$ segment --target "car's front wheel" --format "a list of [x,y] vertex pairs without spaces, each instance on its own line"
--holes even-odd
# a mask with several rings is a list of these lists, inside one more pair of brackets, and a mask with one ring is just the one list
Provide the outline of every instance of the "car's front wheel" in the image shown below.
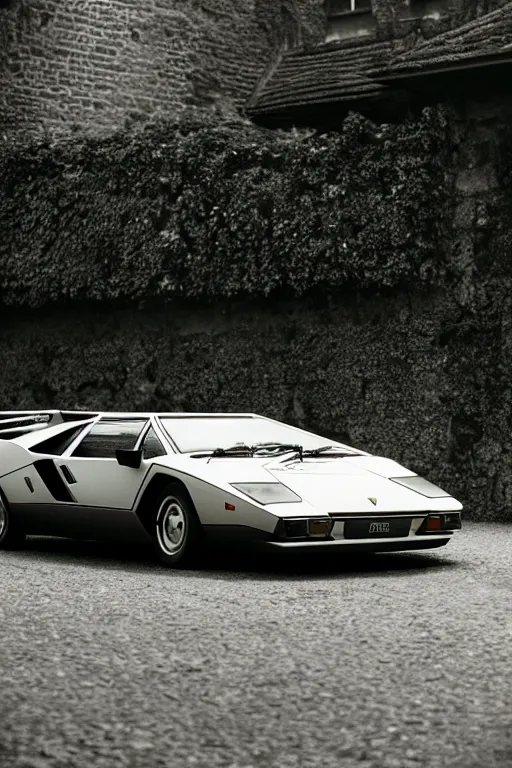
[[14,550],[22,547],[25,540],[25,534],[21,529],[13,517],[3,493],[0,490],[0,550]]
[[153,535],[156,552],[160,560],[167,565],[173,567],[187,567],[197,563],[203,550],[204,544],[204,535],[196,512],[186,492],[178,484],[170,483],[163,490],[156,504],[153,524],[154,528]]

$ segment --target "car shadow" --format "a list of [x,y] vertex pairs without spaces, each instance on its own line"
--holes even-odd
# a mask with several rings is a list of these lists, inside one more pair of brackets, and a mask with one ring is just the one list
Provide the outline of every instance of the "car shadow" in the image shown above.
[[211,553],[208,561],[200,571],[206,577],[212,575],[241,578],[283,578],[287,580],[302,579],[328,578],[337,575],[348,575],[352,577],[372,575],[388,576],[428,570],[459,566],[457,560],[431,553],[361,553],[357,554],[323,553],[297,553],[261,554],[218,551]]
[[156,558],[151,547],[146,544],[128,544],[120,542],[115,543],[100,541],[71,539],[49,536],[28,536],[25,542],[23,548],[16,551],[17,559],[45,561],[51,560],[63,564],[72,566],[76,565],[118,569],[122,566],[128,570],[140,570],[144,568],[155,569],[160,569],[161,565]]
[[203,578],[215,577],[255,579],[280,578],[293,579],[330,577],[344,574],[353,576],[373,574],[382,576],[449,568],[463,565],[444,551],[441,555],[439,550],[420,552],[344,554],[335,553],[309,554],[289,553],[267,554],[219,549],[213,549],[207,552],[198,567],[187,569],[172,569],[162,566],[149,546],[74,540],[49,537],[28,537],[24,549],[15,553],[17,562],[24,561],[24,565],[33,560],[44,561],[52,560],[62,565],[78,565],[97,568],[139,572],[153,572],[163,575]]

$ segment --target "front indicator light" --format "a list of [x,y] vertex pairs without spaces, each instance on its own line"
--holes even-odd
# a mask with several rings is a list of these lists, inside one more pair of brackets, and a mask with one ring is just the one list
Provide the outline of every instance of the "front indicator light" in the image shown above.
[[329,518],[327,519],[284,519],[281,524],[281,530],[286,538],[299,538],[303,539],[312,538],[327,538],[330,534],[335,521]]
[[284,533],[286,538],[306,538],[308,535],[308,519],[303,519],[301,520],[283,520]]
[[461,529],[461,513],[447,513],[449,514],[431,515],[425,518],[419,529],[416,531],[417,535],[424,535],[430,533],[436,533],[445,532],[449,535],[452,531]]
[[459,530],[462,526],[461,521],[461,517],[460,513],[454,513],[450,514],[446,514],[444,517],[444,528],[447,530]]
[[309,522],[309,536],[312,537],[324,538],[330,535],[334,522],[332,519],[319,520],[311,519]]

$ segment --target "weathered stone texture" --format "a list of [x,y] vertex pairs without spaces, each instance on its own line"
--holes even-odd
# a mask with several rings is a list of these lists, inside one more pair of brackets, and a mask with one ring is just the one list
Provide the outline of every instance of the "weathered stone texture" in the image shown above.
[[255,410],[396,459],[428,476],[462,500],[469,514],[478,519],[511,519],[512,499],[512,260],[512,133],[510,129],[512,104],[490,102],[486,105],[468,104],[464,111],[452,115],[459,144],[453,158],[458,172],[453,238],[442,255],[449,273],[445,289],[407,295],[390,290],[383,296],[374,288],[363,296],[340,294],[333,304],[317,295],[316,301],[297,300],[286,304],[226,302],[207,308],[175,302],[162,308],[114,310],[95,306],[40,310],[32,315],[4,309],[0,329],[0,405],[1,409],[39,407],[177,410]]
[[[512,232],[512,103],[473,103],[454,116],[460,137],[453,241],[449,244],[450,288],[429,295],[341,296],[334,306],[296,302],[289,304],[220,305],[211,309],[187,308],[178,304],[154,310],[53,309],[30,315],[4,310],[0,334],[0,408],[35,407],[196,410],[255,410],[392,457],[427,475],[462,499],[470,515],[480,519],[510,519],[512,504]],[[56,3],[48,0],[13,0],[11,11],[0,10],[0,70],[0,128],[72,126],[111,130],[129,119],[174,110],[188,104],[241,103],[277,47],[308,36],[300,27],[310,17],[310,35],[315,36],[311,2],[237,1],[216,2],[121,0]],[[280,29],[275,18],[288,19]]]
[[[45,130],[111,131],[129,122],[163,114],[169,116],[186,107],[217,107],[224,110],[242,107],[266,71],[271,68],[280,49],[324,40],[325,20],[322,0],[65,0],[10,0],[6,7],[0,6],[0,133],[19,130],[39,132]],[[404,37],[407,47],[502,4],[505,0],[448,0],[446,16],[400,22],[401,0],[375,0],[374,12],[382,34]]]
[[275,48],[287,43],[321,39],[323,32],[321,6],[312,0],[65,0],[13,0],[8,9],[0,9],[0,131],[53,129],[108,130],[122,126],[126,122],[163,114],[170,115],[185,107],[218,105],[222,108],[240,106],[245,101],[272,57]]
[[222,411],[256,411],[397,459],[449,489],[465,503],[468,515],[481,519],[508,519],[512,502],[512,442],[509,435],[510,397],[504,397],[504,379],[496,379],[496,367],[503,354],[503,338],[512,350],[512,327],[500,327],[494,321],[484,330],[478,322],[472,328],[452,297],[440,293],[431,296],[347,297],[329,306],[288,303],[219,305],[213,308],[179,306],[141,310],[54,310],[5,318],[0,333],[0,353],[3,365],[0,387],[1,408],[35,408],[40,407]]
[[[512,102],[507,98],[488,100],[484,103],[470,102],[459,106],[457,117],[460,142],[457,154],[456,207],[454,223],[454,239],[451,245],[451,262],[459,278],[457,293],[457,299],[463,307],[477,312],[484,308],[486,312],[492,303],[500,303],[512,288],[502,278],[510,279],[511,272],[510,251],[512,244],[512,135],[510,128],[512,121]],[[482,315],[482,322],[487,323],[486,318]]]

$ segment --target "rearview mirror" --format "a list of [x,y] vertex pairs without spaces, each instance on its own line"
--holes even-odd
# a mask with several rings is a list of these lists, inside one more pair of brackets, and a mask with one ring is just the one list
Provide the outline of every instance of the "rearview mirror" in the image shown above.
[[142,450],[138,450],[116,449],[116,458],[119,465],[137,469],[140,468],[142,457]]

